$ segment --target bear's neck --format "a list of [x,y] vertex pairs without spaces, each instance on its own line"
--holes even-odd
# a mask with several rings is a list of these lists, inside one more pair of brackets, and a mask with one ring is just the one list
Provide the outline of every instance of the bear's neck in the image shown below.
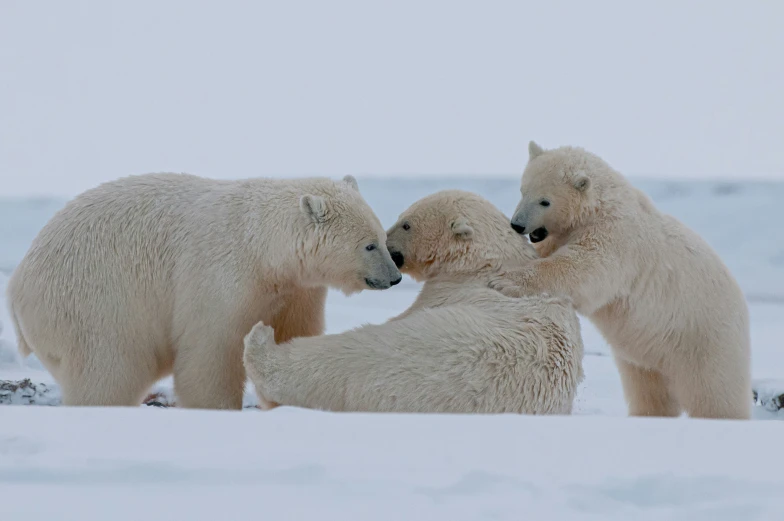
[[[300,199],[304,189],[295,182],[264,182],[262,189],[257,189],[252,179],[248,184],[247,206],[242,214],[245,218],[243,239],[246,244],[251,245],[255,257],[254,262],[258,269],[259,282],[263,284],[307,286],[315,285],[315,280],[324,278],[321,273],[322,262],[313,255],[317,249],[315,228],[310,224],[300,208]],[[310,193],[321,195],[320,185],[308,187]]]

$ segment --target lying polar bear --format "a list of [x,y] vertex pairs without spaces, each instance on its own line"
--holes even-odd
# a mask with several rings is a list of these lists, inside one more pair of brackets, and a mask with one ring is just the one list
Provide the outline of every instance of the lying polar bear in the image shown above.
[[244,364],[264,408],[277,404],[338,411],[399,412],[570,414],[577,387],[583,378],[582,363],[583,349],[579,322],[569,300],[544,295],[510,299],[486,285],[500,267],[523,266],[537,257],[532,247],[508,226],[509,219],[489,202],[474,194],[458,191],[443,191],[422,199],[407,210],[388,233],[387,247],[400,270],[425,283],[417,299],[407,311],[382,325],[368,325],[339,334],[294,339],[280,346],[274,342],[274,330],[259,321],[245,338]]

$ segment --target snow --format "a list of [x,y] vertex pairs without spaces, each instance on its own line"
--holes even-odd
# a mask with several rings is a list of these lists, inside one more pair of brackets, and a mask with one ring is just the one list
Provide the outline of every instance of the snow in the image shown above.
[[288,409],[252,414],[147,409],[82,409],[15,407],[3,409],[3,428],[0,437],[0,492],[5,499],[0,508],[8,519],[94,519],[99,520],[259,518],[344,520],[469,519],[659,520],[666,519],[696,520],[779,519],[784,508],[782,463],[780,424],[587,417],[563,418],[504,416],[392,415],[305,413]]
[[[266,414],[254,409],[255,397],[248,386],[243,413],[194,411],[152,407],[84,410],[60,407],[0,407],[0,499],[0,514],[19,519],[201,519],[266,515],[287,519],[519,519],[521,514],[530,519],[779,519],[784,508],[780,492],[784,480],[779,421],[729,422],[627,418],[620,382],[606,343],[587,320],[583,320],[586,381],[580,386],[573,418],[334,414],[284,407]],[[754,420],[784,420],[779,404],[784,387],[784,229],[777,225],[783,218],[784,182],[678,181],[634,179],[660,207],[693,227],[714,246],[740,281],[750,305],[754,380],[757,397]],[[360,189],[386,226],[407,206],[418,198],[443,188],[460,188],[481,193],[510,214],[518,199],[519,177],[468,178],[360,179]],[[58,404],[59,388],[34,357],[20,360],[4,299],[0,306],[0,382],[25,382],[20,389],[0,386],[0,403]],[[34,200],[0,198],[0,292],[37,231],[63,203],[63,199],[41,198]],[[369,322],[378,323],[400,312],[412,302],[420,286],[407,277],[399,286],[383,292],[368,291],[349,297],[330,291],[327,307],[327,331],[338,332]],[[167,406],[175,400],[170,377],[155,386],[153,399]]]

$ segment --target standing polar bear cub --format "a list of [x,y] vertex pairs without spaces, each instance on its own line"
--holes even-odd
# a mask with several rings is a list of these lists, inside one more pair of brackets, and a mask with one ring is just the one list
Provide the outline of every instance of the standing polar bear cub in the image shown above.
[[22,355],[34,352],[61,385],[65,405],[138,405],[153,382],[172,372],[179,405],[187,407],[240,409],[246,377],[242,361],[243,336],[260,319],[275,326],[278,341],[323,333],[325,300],[328,285],[349,293],[368,288],[385,290],[402,279],[386,248],[386,231],[359,193],[354,177],[347,176],[341,183],[325,179],[216,181],[183,174],[153,174],[123,178],[89,190],[68,203],[41,231],[9,282],[8,297]]
[[514,266],[525,265],[536,257],[532,248],[508,227],[508,218],[478,195],[457,191],[443,191],[416,202],[388,233],[388,247],[400,270],[425,283],[416,301],[406,312],[382,325],[369,325],[340,334],[294,339],[283,345],[274,342],[273,329],[259,322],[245,338],[245,366],[263,404],[270,400],[280,404],[339,411],[570,414],[577,387],[581,380],[583,351],[579,321],[568,299],[539,296],[511,299],[487,287],[490,276],[504,263]]
[[702,238],[674,218],[658,211],[649,199],[600,158],[579,148],[566,147],[545,151],[532,142],[529,146],[530,158],[522,178],[522,197],[510,224],[519,234],[528,234],[543,258],[493,281],[493,286],[512,296],[547,291],[571,296],[578,311],[590,318],[612,346],[631,415],[677,416],[684,410],[692,417],[743,419],[750,418],[751,400],[749,315],[741,289],[721,259]]

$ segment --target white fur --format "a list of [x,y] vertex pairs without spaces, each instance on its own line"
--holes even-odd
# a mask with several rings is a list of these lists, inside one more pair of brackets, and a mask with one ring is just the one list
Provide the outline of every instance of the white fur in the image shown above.
[[532,144],[530,158],[522,179],[522,199],[511,221],[527,233],[544,227],[550,234],[535,247],[543,258],[494,280],[491,285],[509,295],[535,294],[544,291],[571,296],[579,313],[588,316],[612,346],[631,415],[676,416],[685,410],[692,417],[747,419],[750,415],[751,401],[749,319],[746,301],[736,281],[716,253],[701,237],[674,218],[658,211],[648,197],[630,185],[626,179],[597,156],[578,148],[567,147],[546,151]]
[[568,299],[535,296],[519,299],[507,297],[486,287],[490,276],[505,262],[515,265],[528,264],[535,256],[534,250],[508,228],[508,219],[488,202],[476,195],[448,190],[431,196],[413,205],[388,232],[388,247],[406,258],[401,270],[426,282],[415,303],[406,312],[382,325],[369,325],[340,334],[294,339],[283,345],[276,344],[271,328],[259,322],[245,338],[245,366],[263,402],[271,401],[281,404],[340,411],[567,414],[571,412],[576,389],[583,376],[581,361],[583,353],[579,322]]
[[[275,325],[278,341],[323,333],[327,285],[352,293],[367,287],[366,278],[385,288],[401,277],[384,247],[386,236],[381,224],[359,194],[354,178],[336,182],[326,179],[216,181],[183,174],[154,174],[128,177],[96,187],[73,199],[42,229],[8,284],[8,299],[22,354],[34,352],[62,386],[65,405],[137,405],[154,381],[173,372],[179,405],[188,407],[240,409],[246,377],[242,363],[242,338],[259,319]],[[371,252],[365,249],[370,243],[380,246]]]

